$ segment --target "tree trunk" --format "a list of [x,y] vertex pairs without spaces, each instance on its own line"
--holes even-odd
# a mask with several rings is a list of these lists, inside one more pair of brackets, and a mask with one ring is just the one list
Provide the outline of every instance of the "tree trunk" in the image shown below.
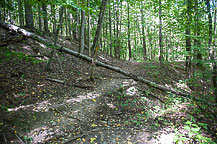
[[84,36],[85,22],[85,11],[83,10],[81,10],[81,22],[80,33],[79,48],[79,53],[83,53],[84,49]]
[[159,0],[159,43],[160,51],[160,55],[159,60],[161,65],[163,62],[163,50],[162,35],[162,25],[161,10],[161,0]]
[[[88,55],[91,57],[91,53],[90,40],[90,13],[88,10],[88,24],[87,29],[88,33],[87,38],[88,36],[87,41],[88,51]],[[90,0],[87,1],[87,6],[90,7]]]
[[67,16],[67,9],[66,7],[64,12],[65,16],[65,35],[68,36],[68,20],[69,18]]
[[212,19],[210,7],[210,3],[209,0],[206,0],[207,9],[208,15],[209,29],[209,38],[208,42],[209,54],[210,58],[213,59],[212,56],[213,58],[212,53],[212,46],[211,48],[212,40]]
[[133,59],[132,58],[132,53],[131,46],[130,33],[130,10],[129,12],[130,9],[129,4],[129,0],[127,3],[127,7],[128,21],[128,42],[129,56],[129,60]]
[[195,55],[194,56],[196,60],[196,66],[198,67],[202,67],[202,55],[200,51],[201,51],[201,43],[198,37],[200,36],[200,25],[199,20],[200,18],[198,10],[198,0],[195,0],[195,21],[194,19],[195,24],[194,35],[197,37],[194,39],[195,53],[194,51]]
[[68,9],[67,14],[68,12],[67,17],[69,30],[69,34],[71,40],[72,37],[72,27],[71,22],[72,18],[70,13]]
[[120,6],[120,12],[121,10],[119,18],[119,23],[120,27],[118,32],[119,34],[119,38],[118,45],[119,43],[118,54],[118,59],[122,58],[121,57],[121,53],[122,43],[122,37],[121,39],[122,32],[121,34],[122,30],[122,1],[120,1],[121,5]]
[[116,49],[117,53],[116,51],[117,55],[116,53],[117,56],[116,56],[119,60],[120,58],[120,35],[119,37],[120,33],[119,27],[120,23],[119,25],[120,21],[119,10],[119,0],[117,0],[116,15],[116,31],[117,29],[116,35],[117,39],[116,37],[117,42],[116,40],[117,44],[116,42]]
[[117,44],[117,40],[115,39],[117,39],[116,34],[116,12],[115,3],[113,3],[113,11],[112,9],[113,13],[113,32],[114,40],[113,38],[114,52],[114,57],[117,58],[117,46],[116,48]]
[[93,58],[94,56],[95,55],[97,51],[97,47],[101,32],[102,28],[104,15],[106,10],[106,7],[108,0],[103,0],[102,3],[102,4],[100,8],[100,12],[98,21],[97,28],[95,36],[93,43],[91,47],[92,55]]
[[25,8],[25,15],[26,27],[29,28],[33,29],[34,27],[33,17],[32,6],[30,2],[28,1],[30,0],[24,0]]
[[141,18],[142,28],[142,40],[144,55],[144,61],[148,60],[147,59],[147,52],[146,43],[145,36],[145,32],[144,23],[145,25],[144,18],[143,6],[142,8],[143,4],[143,3],[141,0],[141,7],[140,5],[141,9],[140,7],[141,14]]
[[38,18],[39,26],[38,24],[39,28],[39,31],[42,32],[42,26],[41,13],[41,7],[39,2],[38,7]]
[[48,23],[47,10],[47,3],[46,5],[47,1],[48,0],[43,0],[42,3],[43,19],[44,21],[44,30],[45,32],[49,32]]
[[54,35],[56,31],[56,19],[55,14],[56,16],[55,9],[55,5],[51,5],[51,12],[53,25],[53,31],[52,31]]
[[112,50],[112,27],[111,14],[111,5],[109,8],[109,27],[110,41],[110,56],[113,57]]
[[189,56],[191,52],[191,37],[190,39],[191,31],[190,27],[191,25],[191,16],[192,18],[191,13],[191,9],[192,3],[191,5],[191,0],[187,0],[187,11],[186,18],[187,16],[186,31],[186,50],[188,53],[186,57],[186,65],[185,70],[188,74],[190,72],[191,66],[191,56]]
[[18,0],[18,4],[19,18],[19,23],[22,28],[24,25],[24,20],[23,11],[22,0]]

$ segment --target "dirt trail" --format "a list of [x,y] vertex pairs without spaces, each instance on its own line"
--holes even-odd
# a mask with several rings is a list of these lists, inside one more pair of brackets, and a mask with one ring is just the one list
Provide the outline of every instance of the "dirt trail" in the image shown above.
[[[9,109],[10,113],[8,113],[7,119],[17,126],[13,129],[17,131],[18,138],[23,135],[27,136],[25,141],[30,141],[33,143],[102,143],[121,143],[134,142],[138,141],[142,143],[148,143],[147,138],[151,134],[147,132],[142,132],[142,129],[135,130],[134,126],[126,125],[123,123],[129,116],[119,109],[113,97],[105,95],[119,89],[121,85],[126,84],[129,86],[133,84],[133,81],[128,79],[113,79],[111,80],[103,80],[100,86],[93,90],[80,93],[76,92],[71,93],[67,93],[59,98],[57,101],[55,98],[30,105],[24,106],[19,108],[13,114],[13,109]],[[16,138],[16,142],[20,143],[21,141]],[[141,134],[144,135],[140,138]]]

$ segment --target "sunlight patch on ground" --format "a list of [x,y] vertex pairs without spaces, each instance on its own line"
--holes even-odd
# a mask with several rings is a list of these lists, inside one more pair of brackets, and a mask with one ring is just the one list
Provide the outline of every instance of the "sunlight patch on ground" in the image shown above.
[[136,94],[138,91],[136,87],[134,86],[131,87],[126,90],[126,95],[132,96]]
[[48,127],[49,126],[43,126],[45,127],[40,127],[33,130],[29,133],[28,132],[27,136],[32,138],[32,142],[35,143],[42,143],[54,137],[55,136],[60,134],[60,130],[59,129],[55,129],[55,130]]
[[187,82],[180,81],[174,85],[177,86],[175,87],[182,89],[187,90],[185,91],[191,92],[192,91],[186,83]]
[[44,102],[34,104],[26,105],[22,105],[18,107],[13,108],[9,108],[8,111],[13,111],[24,110],[28,110],[26,109],[31,110],[37,112],[44,111],[49,104],[50,104],[48,100],[46,101],[42,101]]
[[93,100],[98,97],[100,96],[100,94],[92,93],[88,93],[84,95],[79,95],[73,98],[66,100],[66,103],[80,102],[81,102],[86,99],[93,99]]
[[132,85],[136,85],[137,83],[137,82],[133,80],[134,81],[131,81],[127,80],[123,82],[123,87],[126,87]]
[[162,133],[159,137],[158,143],[159,142],[161,144],[173,144],[175,142],[176,134],[174,133],[167,133],[169,134],[165,133]]

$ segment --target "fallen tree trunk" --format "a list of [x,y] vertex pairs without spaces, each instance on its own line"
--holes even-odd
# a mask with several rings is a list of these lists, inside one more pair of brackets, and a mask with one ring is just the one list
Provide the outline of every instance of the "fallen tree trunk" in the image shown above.
[[[185,97],[189,97],[193,99],[198,101],[207,103],[211,105],[217,105],[209,102],[207,102],[196,97],[191,96],[191,94],[190,93],[178,91],[172,88],[166,87],[162,85],[158,84],[155,83],[151,81],[138,76],[124,70],[118,67],[113,66],[103,63],[99,61],[95,60],[96,67],[97,66],[99,66],[119,73],[130,78],[148,85],[152,87],[156,88],[163,91],[168,91],[174,94],[179,95]],[[29,37],[33,39],[44,43],[48,43],[52,45],[54,45],[54,43],[48,42],[50,41],[46,39],[28,31],[11,24],[3,23],[1,20],[0,22],[0,26],[1,26],[14,32],[17,32],[25,36]],[[57,44],[56,46],[59,47],[58,50],[74,56],[84,60],[88,62],[92,63],[93,59],[83,54],[82,54],[61,46]]]

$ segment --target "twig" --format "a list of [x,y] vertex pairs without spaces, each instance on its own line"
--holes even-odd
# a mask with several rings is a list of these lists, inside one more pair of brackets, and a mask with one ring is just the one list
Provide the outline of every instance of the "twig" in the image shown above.
[[46,57],[46,55],[30,55],[27,57]]
[[4,132],[3,133],[4,139],[7,144],[7,140]]
[[19,139],[22,144],[25,144],[19,136],[15,133],[15,136]]
[[47,80],[59,83],[64,84],[64,81],[56,79],[46,78]]
[[[91,86],[83,86],[74,84],[74,85],[67,84],[67,85],[80,88],[88,88],[89,89],[93,87]],[[64,81],[56,79],[46,78],[47,80],[59,83],[64,84],[65,84]]]
[[[25,144],[25,142],[23,142],[21,138],[15,133],[13,134],[20,140],[21,144]],[[10,129],[12,130],[12,134],[14,130],[11,128]]]

